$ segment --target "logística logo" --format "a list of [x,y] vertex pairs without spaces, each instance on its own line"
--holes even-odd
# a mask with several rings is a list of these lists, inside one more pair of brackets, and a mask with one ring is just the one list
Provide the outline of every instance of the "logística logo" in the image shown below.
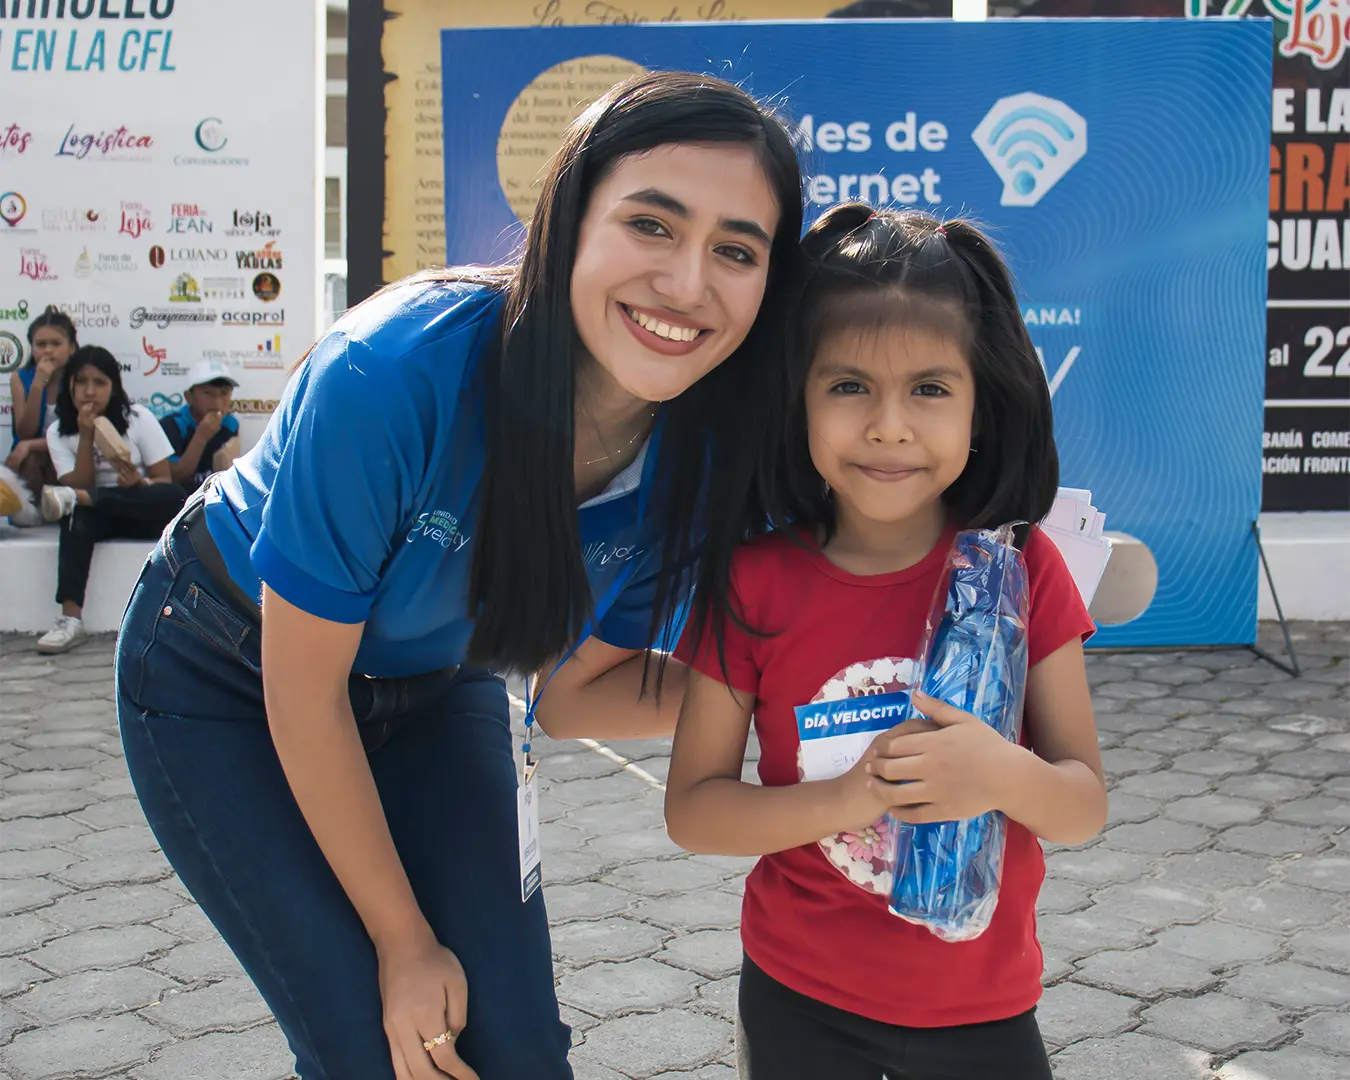
[[1026,207],[1034,206],[1085,155],[1087,148],[1087,124],[1085,119],[1064,102],[1037,94],[1028,92],[999,99],[971,135],[1004,184],[1000,205]]

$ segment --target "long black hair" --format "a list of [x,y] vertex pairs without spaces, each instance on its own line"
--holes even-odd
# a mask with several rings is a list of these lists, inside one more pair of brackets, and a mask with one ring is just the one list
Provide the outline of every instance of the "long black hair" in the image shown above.
[[986,528],[1013,522],[1038,522],[1051,510],[1059,474],[1049,390],[1044,371],[1026,329],[1009,270],[988,236],[968,220],[942,221],[923,211],[881,211],[861,202],[833,207],[810,228],[801,246],[806,268],[795,307],[798,324],[789,346],[788,399],[781,432],[782,452],[771,455],[764,483],[776,523],[812,524],[831,536],[835,525],[834,505],[809,455],[804,387],[815,354],[824,338],[846,329],[918,325],[956,341],[966,354],[974,378],[975,400],[972,430],[975,449],[961,475],[942,495],[953,519],[963,527]]
[[84,367],[92,366],[108,377],[113,385],[109,402],[103,414],[123,436],[127,433],[133,404],[123,388],[120,366],[114,356],[105,348],[95,345],[86,345],[78,348],[63,369],[55,407],[60,434],[68,436],[78,433],[78,409],[73,400],[72,387],[75,379]]
[[42,313],[32,320],[27,329],[27,339],[30,346],[29,358],[25,366],[32,366],[36,364],[36,358],[31,349],[36,332],[45,327],[53,327],[65,332],[73,348],[79,348],[76,328],[70,317],[55,305],[48,305]]
[[[651,497],[647,536],[662,537],[649,640],[668,636],[693,585],[692,619],[705,620],[712,604],[725,603],[734,548],[768,519],[754,484],[769,430],[774,384],[781,381],[783,301],[788,284],[796,280],[802,219],[801,177],[796,153],[786,124],[741,89],[714,77],[683,72],[655,72],[632,77],[604,94],[571,125],[548,169],[518,265],[494,268],[452,268],[415,275],[413,279],[473,282],[501,291],[505,298],[501,337],[484,363],[486,461],[468,592],[468,609],[476,620],[467,658],[505,670],[533,673],[577,643],[594,608],[578,530],[573,469],[577,342],[570,293],[580,225],[594,190],[624,158],[672,144],[747,146],[757,154],[780,211],[761,310],[745,341],[725,361],[662,409],[657,488]],[[664,653],[657,661],[657,689],[664,666]]]

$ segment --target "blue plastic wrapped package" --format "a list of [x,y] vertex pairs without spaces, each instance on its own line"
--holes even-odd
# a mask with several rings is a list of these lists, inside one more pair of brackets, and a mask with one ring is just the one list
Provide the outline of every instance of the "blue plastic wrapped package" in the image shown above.
[[[946,562],[928,622],[917,683],[925,694],[976,716],[1013,742],[1019,740],[1027,669],[1026,619],[1029,603],[1026,564],[1014,541],[1014,525],[996,529],[963,531],[957,535]],[[965,941],[979,936],[989,925],[997,903],[1006,836],[1006,818],[996,811],[972,819],[920,824],[894,822],[890,909],[895,915],[925,927],[944,941]]]

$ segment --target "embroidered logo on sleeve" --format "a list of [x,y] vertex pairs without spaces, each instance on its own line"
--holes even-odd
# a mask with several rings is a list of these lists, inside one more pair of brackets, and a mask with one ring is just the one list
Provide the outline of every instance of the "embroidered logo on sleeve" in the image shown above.
[[422,539],[438,545],[443,549],[458,553],[472,538],[460,530],[460,520],[445,510],[434,510],[419,514],[406,539],[409,544]]

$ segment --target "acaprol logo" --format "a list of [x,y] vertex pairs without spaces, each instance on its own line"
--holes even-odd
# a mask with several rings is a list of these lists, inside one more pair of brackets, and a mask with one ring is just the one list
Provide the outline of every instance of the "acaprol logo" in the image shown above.
[[285,308],[269,310],[235,311],[224,311],[221,315],[221,326],[277,327],[285,326]]
[[72,123],[63,137],[55,156],[83,161],[87,159],[102,160],[150,161],[154,138],[149,135],[136,135],[122,125],[112,131],[82,132]]

